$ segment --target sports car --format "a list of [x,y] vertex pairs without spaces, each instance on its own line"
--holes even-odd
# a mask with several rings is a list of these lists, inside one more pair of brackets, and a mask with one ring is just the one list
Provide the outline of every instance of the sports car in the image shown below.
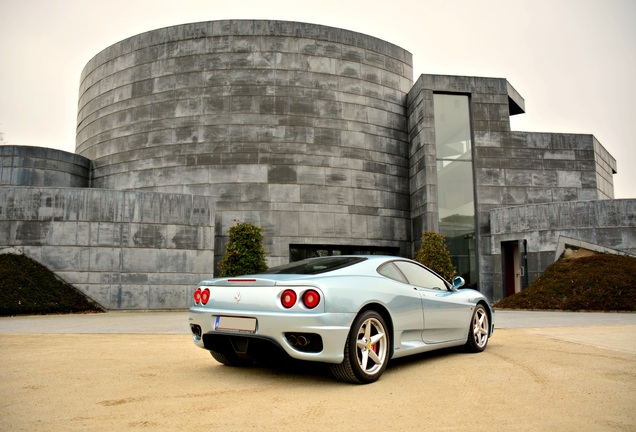
[[457,275],[451,284],[423,265],[408,259],[386,256],[360,256],[354,255],[311,258],[272,268],[263,274],[205,280],[193,292],[194,305],[189,309],[189,322],[195,345],[211,352],[212,357],[222,364],[233,366],[244,366],[281,354],[294,359],[326,363],[337,380],[361,384],[373,383],[382,375],[391,359],[448,347],[463,346],[470,352],[482,352],[494,330],[494,312],[486,297],[473,289],[460,289],[465,281]]

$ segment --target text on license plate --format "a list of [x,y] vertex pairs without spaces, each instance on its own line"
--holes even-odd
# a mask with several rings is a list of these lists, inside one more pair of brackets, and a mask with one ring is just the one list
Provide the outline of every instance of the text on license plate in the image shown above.
[[215,330],[221,330],[241,332],[245,332],[254,333],[256,330],[256,318],[242,317],[218,316],[217,315],[215,323]]

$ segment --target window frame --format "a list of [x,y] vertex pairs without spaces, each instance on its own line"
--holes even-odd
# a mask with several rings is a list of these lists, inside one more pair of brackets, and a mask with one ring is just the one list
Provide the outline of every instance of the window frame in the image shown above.
[[[411,285],[420,289],[425,289],[445,292],[450,291],[450,284],[434,271],[418,263],[405,260],[393,260],[384,263],[375,270],[382,276],[400,283]],[[423,286],[413,282],[401,268],[397,263],[401,263],[420,269],[421,271],[433,276],[438,280],[442,282],[442,287],[431,287]],[[391,266],[391,268],[395,269],[404,280],[401,280],[391,277],[381,271],[387,266]]]

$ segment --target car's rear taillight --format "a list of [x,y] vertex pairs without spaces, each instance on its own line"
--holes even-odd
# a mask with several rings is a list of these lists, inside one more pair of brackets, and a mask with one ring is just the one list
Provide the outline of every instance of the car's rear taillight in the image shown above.
[[294,306],[296,302],[297,298],[297,295],[294,290],[288,289],[281,294],[281,301],[282,305],[286,308],[290,308]]
[[302,299],[304,304],[307,308],[312,309],[316,307],[319,304],[320,300],[320,295],[317,291],[313,290],[307,290],[303,295]]
[[210,290],[207,288],[206,288],[202,291],[201,296],[201,301],[202,305],[206,305],[208,302],[210,298]]
[[209,288],[205,288],[203,289],[199,287],[195,291],[193,295],[193,298],[195,305],[205,305],[209,302],[210,296],[210,292]]

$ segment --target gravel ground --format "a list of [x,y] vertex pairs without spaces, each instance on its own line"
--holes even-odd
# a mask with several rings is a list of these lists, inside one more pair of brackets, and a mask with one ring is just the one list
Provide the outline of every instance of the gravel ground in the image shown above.
[[[356,430],[433,431],[525,431],[636,430],[636,351],[625,347],[624,341],[634,343],[635,324],[614,324],[583,327],[523,328],[497,329],[484,353],[467,354],[452,349],[393,361],[379,382],[364,386],[344,384],[333,380],[322,365],[301,364],[287,369],[257,367],[233,368],[217,364],[207,352],[194,346],[188,334],[45,334],[6,332],[0,335],[0,431],[219,430],[226,431],[347,431]],[[585,340],[607,341],[606,346]]]

